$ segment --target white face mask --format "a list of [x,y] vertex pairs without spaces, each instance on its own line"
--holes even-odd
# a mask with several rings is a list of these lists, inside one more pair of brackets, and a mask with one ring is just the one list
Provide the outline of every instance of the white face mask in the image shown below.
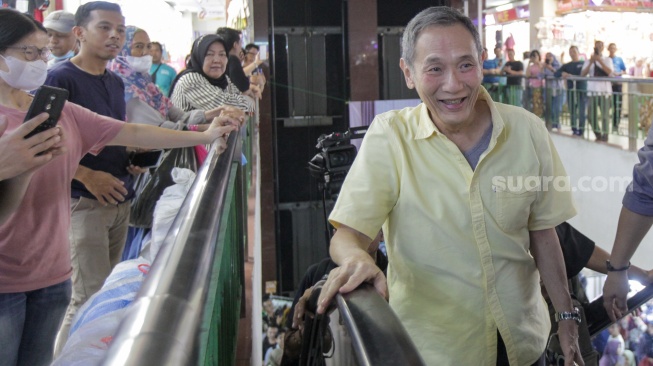
[[66,60],[71,58],[75,55],[73,51],[71,49],[69,52],[62,56],[55,56],[53,55],[52,59],[59,61],[60,60]]
[[140,57],[128,56],[126,57],[127,61],[132,68],[137,72],[148,74],[150,69],[152,65],[152,56],[150,55]]
[[28,91],[34,90],[41,86],[45,82],[47,75],[47,63],[41,59],[33,61],[24,61],[8,55],[7,57],[0,55],[4,60],[9,70],[8,72],[0,69],[0,77],[8,84],[12,87],[18,89]]

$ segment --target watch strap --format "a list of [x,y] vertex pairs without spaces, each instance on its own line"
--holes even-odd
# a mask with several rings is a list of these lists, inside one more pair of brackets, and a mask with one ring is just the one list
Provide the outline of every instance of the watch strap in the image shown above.
[[579,325],[581,322],[581,317],[579,309],[576,307],[574,307],[573,311],[567,312],[555,312],[554,317],[556,322],[559,322],[563,320],[575,320]]
[[631,266],[631,265],[630,261],[626,266],[617,268],[613,267],[609,260],[606,260],[606,265],[608,273],[609,272],[615,272],[624,271],[628,270]]

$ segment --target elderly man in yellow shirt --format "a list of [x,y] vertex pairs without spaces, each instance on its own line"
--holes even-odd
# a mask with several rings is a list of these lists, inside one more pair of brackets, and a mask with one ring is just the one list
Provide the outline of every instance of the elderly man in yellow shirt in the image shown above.
[[[386,295],[428,365],[446,366],[475,365],[531,365],[541,361],[550,327],[547,307],[541,295],[539,283],[541,278],[558,313],[559,334],[567,365],[583,364],[577,341],[579,316],[569,296],[560,246],[554,227],[575,215],[567,176],[542,120],[521,108],[493,102],[482,85],[481,44],[475,27],[468,18],[448,7],[432,7],[421,12],[408,24],[403,37],[401,66],[408,86],[416,89],[423,103],[416,107],[379,114],[368,130],[358,155],[345,181],[329,221],[339,229],[331,241],[330,254],[339,267],[331,272],[319,300],[318,312],[323,313],[335,294],[351,291],[364,281],[373,283],[379,293]],[[383,224],[389,262],[387,281],[365,250]]]

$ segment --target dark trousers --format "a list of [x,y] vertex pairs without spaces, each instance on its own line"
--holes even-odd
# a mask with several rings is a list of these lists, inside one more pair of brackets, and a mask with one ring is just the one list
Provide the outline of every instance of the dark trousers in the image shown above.
[[586,122],[587,100],[587,92],[584,90],[571,89],[573,90],[568,90],[567,101],[568,108],[570,113],[572,130],[578,135],[582,135],[584,131]]
[[612,93],[613,117],[613,131],[616,132],[620,123],[621,116],[622,102],[622,95],[623,85],[620,83],[613,83],[612,86],[613,95]]
[[[607,141],[609,130],[609,115],[610,95],[601,94],[589,97],[589,119],[597,139],[603,141]],[[599,121],[599,114],[601,115]]]
[[[496,366],[511,366],[509,363],[506,348],[501,336],[497,330],[498,343],[497,344],[497,359]],[[545,366],[545,355],[543,354],[540,359],[530,366]]]

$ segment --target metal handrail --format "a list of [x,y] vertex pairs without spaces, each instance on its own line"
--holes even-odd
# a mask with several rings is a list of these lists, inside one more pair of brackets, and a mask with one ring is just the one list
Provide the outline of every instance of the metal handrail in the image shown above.
[[371,285],[364,283],[355,290],[349,293],[336,295],[336,299],[338,310],[351,339],[355,355],[360,366],[383,365],[426,365],[410,337],[398,318],[385,299],[380,296]]
[[625,76],[627,77],[602,77],[578,76],[570,75],[565,78],[552,76],[545,76],[542,78],[549,80],[566,80],[589,81],[605,81],[623,83],[653,83],[653,78],[644,78]]
[[139,366],[148,365],[189,365],[197,362],[199,345],[198,336],[211,275],[217,239],[221,229],[221,219],[224,209],[233,159],[239,160],[242,140],[240,133],[233,132],[229,137],[227,150],[220,154],[215,143],[211,147],[206,160],[198,172],[195,180],[135,300],[128,309],[101,365]]
[[504,78],[508,77],[512,78],[529,79],[536,79],[559,80],[563,81],[567,80],[588,81],[604,81],[624,83],[653,83],[653,78],[643,78],[627,76],[619,77],[605,77],[583,76],[569,75],[565,78],[561,77],[557,77],[549,75],[539,75],[541,76],[533,75],[529,76],[523,75],[488,75],[488,76],[500,78]]
[[[589,304],[586,310],[586,315],[590,336],[593,337],[614,323],[610,319],[604,306],[603,296],[600,296]],[[627,300],[627,305],[628,311],[623,314],[622,318],[634,311],[638,308],[646,303],[653,298],[653,284],[650,284]]]

